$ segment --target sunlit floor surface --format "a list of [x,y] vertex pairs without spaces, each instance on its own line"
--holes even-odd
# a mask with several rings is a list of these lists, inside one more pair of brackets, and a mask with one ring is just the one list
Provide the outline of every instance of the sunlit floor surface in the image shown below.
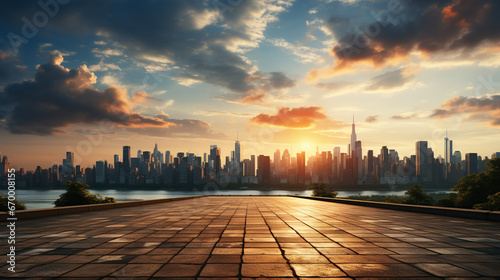
[[[500,279],[500,223],[388,210],[287,197],[204,197],[188,200],[39,219],[18,221],[17,234],[17,261],[15,274],[7,271],[8,264],[2,260],[1,277],[80,279],[259,279],[276,278],[299,279],[323,278],[334,279]],[[6,261],[5,242],[1,252]]]

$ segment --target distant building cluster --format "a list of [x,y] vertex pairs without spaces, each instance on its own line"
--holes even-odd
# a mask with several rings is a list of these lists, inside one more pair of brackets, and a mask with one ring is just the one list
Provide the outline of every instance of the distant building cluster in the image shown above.
[[[383,146],[377,156],[372,149],[363,155],[362,144],[357,137],[353,120],[351,138],[346,154],[341,152],[340,147],[336,147],[331,151],[316,151],[315,155],[307,157],[304,151],[292,155],[286,148],[282,153],[278,148],[272,157],[264,155],[252,155],[247,159],[241,159],[241,145],[237,139],[230,157],[221,158],[221,149],[215,145],[211,145],[208,153],[204,153],[203,157],[190,153],[179,152],[175,155],[169,151],[160,152],[157,143],[152,152],[138,150],[133,158],[131,146],[123,146],[122,155],[115,154],[113,162],[97,161],[93,167],[83,168],[79,165],[75,165],[75,157],[73,152],[67,152],[61,166],[56,164],[45,170],[39,166],[33,171],[25,172],[22,168],[17,171],[17,186],[38,187],[53,187],[62,186],[68,180],[77,181],[88,184],[113,184],[130,185],[159,184],[168,186],[185,185],[199,185],[212,181],[222,184],[231,183],[258,184],[306,184],[317,183],[350,185],[405,184],[419,183],[427,185],[455,184],[462,176],[482,172],[489,157],[482,158],[475,153],[467,153],[463,159],[461,152],[453,150],[453,141],[446,136],[444,140],[444,158],[440,156],[436,158],[427,141],[417,141],[415,147],[415,155],[401,158],[396,150]],[[0,176],[4,177],[10,165],[7,156],[0,157]],[[500,152],[496,152],[490,158],[500,157]]]

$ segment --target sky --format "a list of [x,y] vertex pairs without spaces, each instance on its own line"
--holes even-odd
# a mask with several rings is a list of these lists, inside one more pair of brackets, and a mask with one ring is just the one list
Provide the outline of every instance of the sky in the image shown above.
[[91,167],[98,160],[112,161],[113,155],[122,153],[122,146],[129,145],[135,151],[153,150],[156,142],[161,151],[204,153],[214,144],[221,147],[223,156],[229,155],[237,138],[241,143],[242,158],[287,149],[293,154],[305,150],[307,156],[339,146],[344,153],[350,141],[351,127],[354,118],[358,140],[362,141],[364,155],[370,148],[378,154],[382,146],[398,150],[400,157],[415,154],[415,141],[428,141],[436,155],[443,155],[445,133],[453,141],[454,149],[464,153],[475,152],[487,157],[500,148],[500,1],[413,1],[299,0],[109,1],[48,0],[44,1],[0,1],[0,155],[8,155],[11,165],[31,169],[61,163],[66,151],[73,151],[78,164]]

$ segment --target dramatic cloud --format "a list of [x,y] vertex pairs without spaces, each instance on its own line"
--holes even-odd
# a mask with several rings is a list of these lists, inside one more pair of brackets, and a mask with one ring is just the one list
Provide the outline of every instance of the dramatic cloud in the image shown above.
[[84,65],[76,69],[69,69],[60,65],[64,59],[61,55],[53,56],[51,61],[38,67],[34,80],[8,85],[0,94],[0,103],[7,108],[12,108],[4,118],[8,129],[13,133],[46,135],[64,132],[64,128],[76,124],[98,124],[103,121],[107,121],[123,127],[145,127],[150,126],[168,128],[177,124],[160,119],[147,117],[132,111],[125,91],[112,86],[102,91],[98,90],[93,87],[96,82],[96,76]]
[[493,95],[485,95],[478,97],[471,97],[459,96],[446,100],[439,108],[435,109],[431,115],[434,118],[448,118],[457,115],[465,115],[466,119],[476,121],[480,121],[485,122],[494,127],[500,127],[500,94]]
[[[197,83],[205,83],[226,89],[238,95],[242,100],[251,91],[260,90],[264,95],[280,87],[262,87],[270,80],[277,79],[272,73],[263,73],[243,54],[259,45],[264,39],[264,33],[269,23],[277,21],[277,16],[291,6],[291,1],[277,0],[262,1],[258,0],[232,1],[228,4],[211,1],[191,1],[175,0],[159,2],[151,0],[154,5],[145,1],[136,1],[104,2],[95,0],[70,2],[71,9],[66,9],[51,19],[46,27],[81,36],[87,34],[100,36],[93,51],[98,57],[125,55],[149,71],[164,71],[176,67],[168,74],[175,80],[187,86]],[[31,9],[40,9],[34,1],[32,6],[25,3],[11,2],[6,4],[0,15],[7,22],[16,22]],[[106,67],[113,70],[111,65],[94,66],[96,70]],[[116,13],[108,13],[112,10],[120,11]],[[253,79],[257,74],[261,79]],[[256,103],[259,98],[252,98]]]
[[318,120],[324,120],[328,118],[323,112],[322,107],[302,107],[294,108],[284,107],[279,109],[276,115],[272,115],[264,113],[258,115],[254,117],[250,120],[251,123],[264,126],[274,126],[292,128],[309,128],[313,127]]
[[378,121],[379,117],[378,115],[374,115],[372,116],[368,116],[365,120],[365,122],[370,123],[374,123]]
[[396,65],[410,59],[410,55],[416,54],[425,59],[432,58],[434,54],[439,55],[452,53],[466,56],[471,52],[500,43],[500,19],[498,15],[500,11],[500,2],[491,0],[479,1],[468,1],[458,0],[454,1],[399,1],[399,5],[394,6],[385,10],[386,14],[377,21],[369,23],[356,29],[356,32],[344,35],[332,49],[332,53],[336,58],[333,68],[314,69],[308,73],[308,79],[313,82],[346,71],[354,71],[358,65],[367,65],[377,68]]

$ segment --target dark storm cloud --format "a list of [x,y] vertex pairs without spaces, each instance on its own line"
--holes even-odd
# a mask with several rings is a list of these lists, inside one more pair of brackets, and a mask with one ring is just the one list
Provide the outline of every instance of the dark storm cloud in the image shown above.
[[[125,53],[134,59],[143,63],[171,63],[179,67],[175,75],[179,78],[184,78],[225,88],[243,96],[247,92],[260,86],[260,81],[250,81],[254,71],[253,65],[240,54],[242,50],[256,47],[261,39],[262,20],[279,12],[280,8],[287,7],[286,3],[278,1],[265,2],[254,0],[243,1],[231,6],[231,10],[225,10],[211,1],[73,1],[61,7],[59,13],[49,21],[49,27],[69,34],[88,34],[100,36],[104,42],[124,47]],[[20,16],[30,13],[37,2],[10,1],[1,5],[5,7],[0,15],[14,27],[16,22],[22,24],[19,20]],[[273,78],[272,73],[265,73],[265,79]],[[218,26],[213,25],[217,21]]]
[[0,86],[13,81],[17,79],[24,73],[26,68],[21,62],[18,57],[12,54],[3,52],[0,48]]
[[331,75],[359,63],[369,64],[378,67],[395,64],[408,59],[412,51],[420,51],[424,56],[442,52],[461,52],[466,53],[485,43],[495,44],[500,42],[500,2],[491,0],[477,1],[398,1],[402,5],[394,9],[392,13],[390,9],[376,21],[369,23],[364,27],[358,28],[358,31],[347,34],[340,39],[338,44],[333,47],[332,52],[337,57],[333,69],[322,73],[317,70],[309,73],[309,79],[313,80]]
[[98,124],[104,121],[123,127],[139,127],[150,126],[167,128],[177,125],[158,118],[151,118],[132,111],[125,91],[112,86],[102,91],[95,89],[92,84],[96,82],[96,76],[84,65],[76,69],[69,69],[60,65],[63,60],[61,54],[53,57],[49,63],[41,65],[37,68],[35,79],[8,85],[0,94],[0,103],[8,113],[1,115],[11,133],[46,135],[64,132],[66,127],[76,124],[84,123],[89,124]]

